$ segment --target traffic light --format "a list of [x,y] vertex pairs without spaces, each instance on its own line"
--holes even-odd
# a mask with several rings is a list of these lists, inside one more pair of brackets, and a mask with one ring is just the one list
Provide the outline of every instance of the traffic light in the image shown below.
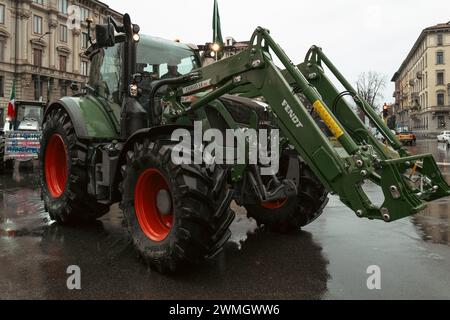
[[383,107],[383,118],[386,119],[389,115],[389,108],[387,104],[386,103]]

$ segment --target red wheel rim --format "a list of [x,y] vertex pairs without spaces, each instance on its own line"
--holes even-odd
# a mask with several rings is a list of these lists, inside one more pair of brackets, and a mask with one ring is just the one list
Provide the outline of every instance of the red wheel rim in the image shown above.
[[288,199],[289,198],[283,198],[285,199],[280,199],[278,200],[265,202],[261,203],[262,207],[266,208],[267,209],[271,209],[273,210],[282,208],[286,203]]
[[53,197],[56,198],[60,197],[64,192],[67,183],[68,177],[67,156],[67,152],[65,144],[63,138],[58,134],[54,134],[50,138],[45,151],[45,176],[48,190]]
[[161,214],[157,205],[157,197],[160,192],[164,190],[171,194],[165,177],[157,169],[151,168],[146,170],[140,175],[135,188],[135,209],[137,218],[140,226],[145,235],[152,240],[158,242],[163,241],[169,234],[173,224],[173,208],[170,209],[170,213],[165,215]]

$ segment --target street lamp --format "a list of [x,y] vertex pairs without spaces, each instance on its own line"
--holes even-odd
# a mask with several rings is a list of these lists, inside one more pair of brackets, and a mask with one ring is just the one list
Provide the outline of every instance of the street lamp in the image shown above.
[[[37,78],[38,85],[37,83],[38,89],[38,97],[40,102],[42,100],[41,85],[41,70],[42,60],[42,56],[41,54],[40,60],[38,66],[38,75],[37,73],[38,79]],[[40,36],[38,39],[39,42],[46,36],[51,34],[50,30],[49,32],[48,30],[47,32]]]

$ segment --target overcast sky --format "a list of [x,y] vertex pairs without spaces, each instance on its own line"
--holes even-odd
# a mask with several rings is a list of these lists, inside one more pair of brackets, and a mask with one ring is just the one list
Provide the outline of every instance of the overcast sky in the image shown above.
[[[294,62],[299,63],[303,60],[306,52],[311,45],[315,44],[322,47],[324,51],[351,82],[355,83],[359,73],[366,71],[376,71],[387,76],[389,84],[385,91],[385,101],[392,101],[393,85],[389,81],[404,59],[422,30],[427,26],[450,21],[450,0],[432,0],[420,1],[394,0],[363,1],[359,0],[319,1],[285,0],[219,0],[219,6],[223,37],[231,36],[238,40],[248,40],[257,26],[262,26],[271,30],[271,34],[284,49]],[[122,13],[129,12],[133,21],[141,26],[142,33],[173,39],[179,38],[183,42],[201,44],[212,40],[212,22],[213,0],[165,0],[161,1],[123,0],[102,0],[112,8]]]

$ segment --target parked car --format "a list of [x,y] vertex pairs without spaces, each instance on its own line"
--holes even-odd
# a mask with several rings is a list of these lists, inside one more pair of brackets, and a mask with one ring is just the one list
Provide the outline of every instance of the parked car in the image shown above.
[[450,131],[444,131],[442,132],[441,133],[441,134],[437,136],[438,143],[441,142],[448,142],[450,139]]
[[445,136],[444,139],[444,141],[443,142],[448,146],[446,147],[450,148],[450,134],[449,136]]
[[396,133],[397,138],[405,145],[409,145],[412,146],[416,144],[416,141],[417,139],[415,134],[409,131],[403,131],[405,132],[400,132]]

